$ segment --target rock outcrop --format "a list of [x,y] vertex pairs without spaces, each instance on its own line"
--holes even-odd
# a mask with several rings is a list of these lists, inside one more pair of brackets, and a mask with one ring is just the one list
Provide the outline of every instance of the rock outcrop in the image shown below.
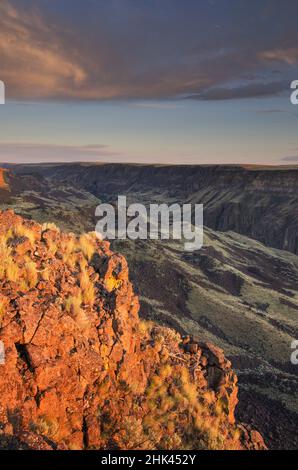
[[6,190],[8,189],[8,185],[6,179],[6,170],[0,168],[0,190]]
[[120,255],[112,252],[108,242],[98,240],[95,234],[87,234],[80,237],[62,232],[51,224],[40,225],[7,211],[0,214],[0,339],[4,343],[5,359],[0,367],[0,448],[67,449],[264,449],[265,445],[259,433],[242,424],[235,423],[234,411],[237,404],[237,378],[223,352],[211,344],[201,344],[197,339],[179,336],[174,330],[138,320],[139,303],[129,279],[127,261]]

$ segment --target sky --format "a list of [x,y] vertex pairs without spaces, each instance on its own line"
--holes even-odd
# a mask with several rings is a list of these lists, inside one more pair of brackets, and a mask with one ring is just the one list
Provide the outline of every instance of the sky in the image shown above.
[[18,162],[73,161],[196,164],[217,163],[298,164],[298,107],[290,103],[291,82],[298,79],[298,2],[289,0],[147,0],[0,0],[0,79],[5,83],[6,103],[0,106],[0,162]]

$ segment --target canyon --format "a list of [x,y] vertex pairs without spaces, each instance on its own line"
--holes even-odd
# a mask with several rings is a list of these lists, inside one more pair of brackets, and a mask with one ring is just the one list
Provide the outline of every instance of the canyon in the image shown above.
[[75,164],[53,165],[8,165],[5,176],[7,188],[1,190],[0,207],[4,210],[11,208],[24,217],[42,222],[54,221],[61,229],[78,233],[94,230],[96,224],[95,209],[102,202],[116,205],[118,195],[126,195],[129,203],[140,202],[148,206],[152,203],[204,203],[205,226],[204,247],[195,253],[186,253],[180,241],[113,241],[112,249],[123,254],[129,262],[131,279],[140,301],[140,317],[146,321],[152,321],[162,327],[173,328],[181,335],[214,344],[224,350],[238,376],[240,401],[236,409],[236,418],[261,432],[268,448],[297,448],[297,368],[290,362],[292,341],[298,338],[297,312],[298,308],[297,205],[297,168],[267,168],[222,166],[190,167]]
[[236,421],[234,412],[238,401],[237,377],[222,350],[210,343],[200,342],[189,336],[182,336],[172,329],[138,319],[139,302],[129,278],[127,262],[124,257],[110,250],[109,242],[98,240],[93,232],[79,236],[63,232],[53,224],[40,224],[21,218],[12,211],[0,212],[0,337],[5,347],[5,363],[1,365],[0,386],[0,449],[68,450],[95,449],[250,449],[257,450],[266,449],[262,436],[248,425]]

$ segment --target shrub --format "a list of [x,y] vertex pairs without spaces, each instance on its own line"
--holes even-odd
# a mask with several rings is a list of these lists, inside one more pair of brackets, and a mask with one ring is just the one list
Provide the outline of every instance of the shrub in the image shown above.
[[159,371],[159,376],[164,380],[171,376],[172,370],[172,366],[171,368],[170,364],[165,364],[167,365],[162,365]]
[[71,238],[67,237],[66,239],[62,239],[61,242],[61,249],[63,256],[63,261],[70,269],[74,270],[78,259],[78,256],[76,252],[78,245],[76,240],[73,235]]
[[9,299],[7,297],[0,295],[0,329],[2,326],[3,320],[9,303]]
[[36,241],[36,234],[33,230],[26,226],[22,224],[21,224],[14,226],[12,230],[14,238],[15,237],[24,237],[28,239],[29,239],[30,243],[34,246],[34,245]]
[[77,262],[77,254],[73,253],[69,253],[71,254],[64,254],[63,256],[63,260],[66,265],[69,269],[74,270],[76,266]]
[[30,289],[35,287],[37,285],[38,281],[38,275],[36,265],[33,261],[30,261],[26,263],[25,268],[25,273],[26,271],[25,277],[26,275],[25,279]]
[[81,309],[82,301],[82,296],[80,291],[77,295],[73,295],[68,297],[65,302],[65,310],[70,314],[74,316],[74,317],[80,313]]
[[[227,437],[226,424],[226,416],[217,414],[213,402],[214,396],[207,397],[205,392],[199,390],[191,375],[187,365],[176,365],[162,364],[152,378],[146,391],[148,411],[143,423],[145,433],[153,439],[152,443],[155,448],[172,448],[176,443],[185,448],[212,449],[236,448],[238,433]],[[180,430],[177,435],[177,422]]]
[[50,239],[48,239],[47,242],[47,246],[49,251],[54,257],[56,253],[57,253],[58,249],[57,243],[54,241]]
[[20,281],[18,283],[18,290],[23,293],[29,292],[27,291],[31,288],[30,287],[25,279],[20,279]]
[[79,243],[80,248],[87,259],[90,262],[95,251],[95,249],[94,242],[92,242],[92,238],[90,234],[84,234],[80,236]]
[[78,325],[82,330],[86,329],[90,327],[90,322],[85,311],[82,308],[82,304],[83,300],[81,291],[77,291],[79,292],[75,295],[70,296],[66,299],[65,304],[65,309],[72,317],[76,322]]
[[11,248],[7,246],[7,240],[5,236],[1,236],[0,241],[0,279],[3,280],[5,276],[6,270],[6,266],[9,262],[11,259]]
[[11,282],[16,282],[19,280],[20,276],[20,270],[18,266],[15,261],[11,258],[10,258],[6,263],[5,275],[7,280]]
[[42,225],[42,232],[44,232],[48,230],[52,230],[58,232],[60,232],[60,228],[55,225],[57,224],[47,222]]
[[139,331],[141,335],[145,335],[150,334],[151,331],[154,325],[155,324],[151,321],[145,320],[140,320],[139,325]]
[[76,241],[74,236],[67,236],[63,235],[60,244],[60,248],[63,255],[63,259],[64,263],[65,263],[71,267],[75,267],[76,257],[75,251],[77,246]]
[[90,279],[90,278],[86,270],[84,270],[79,274],[80,285],[82,292],[82,299],[84,304],[89,304],[87,305],[93,306],[95,299],[95,290],[94,285]]
[[42,271],[41,276],[43,280],[47,281],[49,280],[51,275],[51,271],[49,267],[47,267]]
[[32,424],[32,427],[31,425],[33,431],[38,433],[39,434],[47,437],[53,439],[55,436],[59,431],[59,424],[57,420],[49,417],[45,415],[41,415],[43,416],[38,417],[37,422]]

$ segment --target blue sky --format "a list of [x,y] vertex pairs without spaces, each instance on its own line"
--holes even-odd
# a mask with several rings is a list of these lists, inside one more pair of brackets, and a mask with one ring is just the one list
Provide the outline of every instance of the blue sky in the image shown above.
[[0,7],[0,79],[5,82],[7,103],[0,107],[0,161],[110,161],[149,163],[252,163],[269,164],[298,163],[298,141],[297,137],[298,109],[290,103],[290,82],[298,78],[298,36],[296,22],[298,6],[294,1],[194,0],[179,1],[175,0],[109,0],[50,0],[2,0]]

